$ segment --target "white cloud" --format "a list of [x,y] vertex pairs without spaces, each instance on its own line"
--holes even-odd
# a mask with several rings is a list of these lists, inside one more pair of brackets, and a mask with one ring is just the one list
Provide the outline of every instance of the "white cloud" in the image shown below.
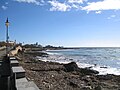
[[89,11],[93,11],[106,10],[119,10],[120,8],[120,0],[104,0],[102,1],[95,2],[89,3],[87,3],[89,4],[81,9],[83,10]]
[[55,0],[51,1],[48,1],[48,3],[50,3],[52,7],[51,6],[50,11],[69,11],[71,8],[71,6],[65,3],[61,3]]
[[111,15],[111,16],[106,19],[111,19],[116,17],[116,15]]
[[101,14],[101,11],[96,11],[95,13],[97,14]]
[[22,2],[29,3],[33,3],[37,5],[40,5],[40,2],[36,0],[15,0],[13,1]]
[[4,10],[5,10],[9,7],[7,7],[3,5],[1,8]]
[[[104,10],[120,10],[120,0],[98,0],[95,2],[88,2],[90,0],[47,0],[49,1],[45,0],[13,0],[19,2],[32,3],[38,5],[42,5],[40,6],[48,5],[48,4],[52,7],[48,10],[53,11],[70,11],[71,9],[78,10],[82,10],[87,11],[88,14],[90,11],[95,11],[96,14],[102,14],[100,13]],[[84,3],[85,1],[86,3]],[[87,5],[85,4],[87,3]]]
[[[88,0],[64,0],[64,2],[62,3],[57,0],[51,0],[53,1],[48,1],[52,6],[52,8],[50,8],[50,11],[67,11],[72,9],[83,10],[87,11],[88,14],[90,11],[95,11],[96,14],[102,14],[100,13],[104,10],[120,10],[120,0],[102,0],[94,2],[88,2],[87,2]],[[81,6],[85,4],[83,3],[86,2],[88,3],[86,4],[88,5],[83,6]]]
[[72,4],[71,7],[76,9],[79,10],[81,9],[81,6],[74,4]]
[[116,15],[111,15],[112,18],[116,17]]
[[68,0],[68,3],[83,3],[83,0]]

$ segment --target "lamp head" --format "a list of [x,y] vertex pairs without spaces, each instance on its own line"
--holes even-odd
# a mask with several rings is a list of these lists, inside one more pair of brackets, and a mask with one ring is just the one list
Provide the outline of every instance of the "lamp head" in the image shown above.
[[6,26],[9,26],[9,24],[8,17],[5,23]]

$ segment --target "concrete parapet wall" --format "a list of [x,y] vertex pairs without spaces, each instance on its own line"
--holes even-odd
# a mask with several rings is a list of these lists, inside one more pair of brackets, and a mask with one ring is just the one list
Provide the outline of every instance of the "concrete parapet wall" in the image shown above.
[[2,46],[4,47],[0,47],[0,50],[2,50],[6,48],[6,46]]
[[18,50],[22,51],[22,47],[21,46],[17,46],[19,47],[16,47],[17,52]]
[[22,47],[20,46],[19,46],[14,49],[16,50],[11,50],[9,54],[12,56],[16,55],[19,51],[22,51]]
[[14,55],[13,56],[19,52],[16,50],[12,50],[11,52],[10,50],[10,55]]
[[[17,90],[41,90],[37,86],[33,81],[29,81],[26,79],[26,77],[25,77],[25,70],[23,68],[23,67],[18,65],[20,63],[17,60],[14,56],[10,57],[10,62],[11,62],[12,70],[16,77],[15,83],[16,82],[15,85]],[[18,51],[20,49],[21,51],[22,49],[19,48],[17,50],[14,50],[12,52],[15,51],[15,52]],[[12,90],[14,90],[12,89]],[[16,65],[15,64],[16,64]],[[15,65],[15,66],[14,65]],[[0,90],[1,90],[1,89]]]

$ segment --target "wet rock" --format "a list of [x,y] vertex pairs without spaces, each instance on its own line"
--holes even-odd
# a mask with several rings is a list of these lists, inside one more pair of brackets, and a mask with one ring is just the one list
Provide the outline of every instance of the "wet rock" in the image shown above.
[[81,74],[89,75],[94,74],[99,74],[99,72],[94,70],[92,70],[88,68],[81,68],[80,70]]
[[79,68],[75,62],[70,62],[72,63],[64,64],[65,70],[65,71],[69,72],[74,71],[78,71],[79,69]]
[[99,67],[102,68],[108,68],[106,67]]

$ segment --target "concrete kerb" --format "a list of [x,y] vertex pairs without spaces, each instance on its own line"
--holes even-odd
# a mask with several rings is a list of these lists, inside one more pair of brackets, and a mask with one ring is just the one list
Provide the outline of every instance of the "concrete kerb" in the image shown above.
[[16,78],[24,78],[25,76],[25,70],[20,66],[16,66],[18,67],[12,67],[13,73],[17,74],[16,75]]

